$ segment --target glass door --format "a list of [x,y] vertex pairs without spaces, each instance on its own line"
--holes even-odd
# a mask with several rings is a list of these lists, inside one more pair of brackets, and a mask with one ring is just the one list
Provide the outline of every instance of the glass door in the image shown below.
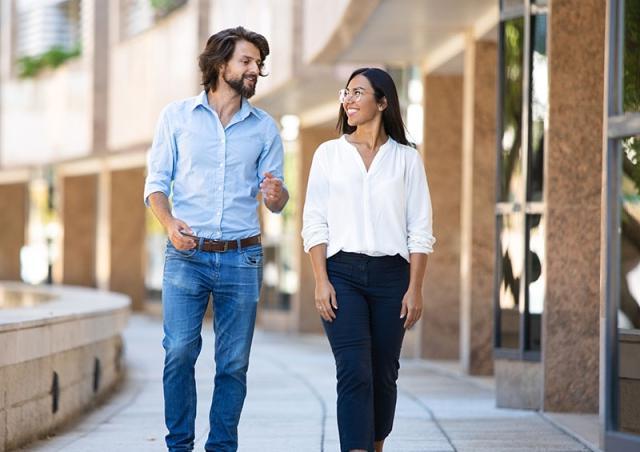
[[627,452],[640,450],[640,0],[610,0],[609,5],[608,46],[609,63],[607,145],[606,198],[606,230],[605,301],[606,311],[605,342],[605,410],[604,435],[606,451]]

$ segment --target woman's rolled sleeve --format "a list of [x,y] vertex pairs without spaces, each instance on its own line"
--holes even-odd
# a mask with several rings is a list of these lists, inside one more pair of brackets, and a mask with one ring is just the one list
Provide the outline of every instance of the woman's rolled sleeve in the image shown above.
[[408,170],[408,176],[406,180],[407,186],[407,246],[410,253],[420,253],[429,254],[433,252],[433,247],[436,240],[433,235],[432,218],[432,209],[429,190],[424,167],[418,155],[412,161]]
[[329,244],[329,231],[327,218],[329,191],[328,186],[328,180],[323,167],[321,146],[314,155],[310,171],[303,213],[303,227],[301,233],[303,240],[304,250],[307,254],[311,248],[320,244]]

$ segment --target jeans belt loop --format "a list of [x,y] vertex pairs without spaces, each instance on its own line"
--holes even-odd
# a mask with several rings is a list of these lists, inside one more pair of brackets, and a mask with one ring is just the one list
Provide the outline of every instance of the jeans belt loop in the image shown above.
[[237,251],[241,251],[242,250],[242,246],[241,243],[242,239],[238,239],[236,240],[237,244]]
[[199,242],[197,246],[198,250],[200,250],[200,252],[203,248],[204,242],[205,239],[202,237],[200,237],[198,241]]

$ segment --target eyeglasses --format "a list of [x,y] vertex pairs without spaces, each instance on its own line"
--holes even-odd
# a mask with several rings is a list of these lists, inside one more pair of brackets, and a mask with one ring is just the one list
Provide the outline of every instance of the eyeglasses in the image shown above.
[[361,98],[364,93],[365,95],[365,91],[361,89],[356,89],[352,92],[349,91],[349,89],[342,89],[338,91],[339,97],[339,102],[342,103],[346,102],[349,98],[350,98],[356,102],[360,101]]

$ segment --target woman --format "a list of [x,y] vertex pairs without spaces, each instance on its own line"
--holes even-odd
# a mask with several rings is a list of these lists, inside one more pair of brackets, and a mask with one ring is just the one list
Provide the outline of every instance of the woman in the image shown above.
[[384,70],[363,67],[353,72],[345,89],[339,91],[341,105],[337,127],[343,134],[340,138],[323,143],[315,152],[309,178],[303,217],[304,250],[310,254],[315,280],[315,305],[322,319],[336,361],[338,403],[338,424],[342,451],[382,451],[384,441],[391,431],[395,411],[400,350],[405,330],[412,327],[422,314],[422,285],[428,254],[432,252],[435,240],[432,234],[431,205],[425,171],[420,155],[408,142],[401,116],[397,93],[392,79]]

